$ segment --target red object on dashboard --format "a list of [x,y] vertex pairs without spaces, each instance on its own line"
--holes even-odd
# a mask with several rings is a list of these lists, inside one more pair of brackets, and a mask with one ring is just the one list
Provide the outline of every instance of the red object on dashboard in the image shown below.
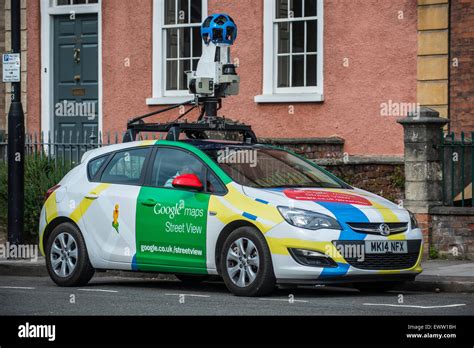
[[203,189],[203,185],[198,176],[194,174],[185,174],[177,176],[174,180],[173,179],[172,185],[177,188],[184,188],[200,190]]
[[370,206],[372,205],[370,201],[363,197],[350,194],[320,190],[303,190],[287,189],[282,192],[290,199],[320,202],[328,202],[348,204],[352,204]]

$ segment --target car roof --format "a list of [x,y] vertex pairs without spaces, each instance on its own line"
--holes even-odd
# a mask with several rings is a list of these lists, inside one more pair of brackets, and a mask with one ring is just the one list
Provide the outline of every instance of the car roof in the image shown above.
[[86,152],[83,156],[81,162],[107,154],[111,152],[122,150],[135,147],[155,145],[159,145],[160,143],[170,145],[177,145],[181,143],[187,144],[195,147],[203,151],[210,150],[218,150],[224,148],[264,148],[270,146],[263,144],[257,144],[253,143],[251,144],[233,141],[206,139],[184,139],[179,141],[151,140],[143,140],[103,146]]

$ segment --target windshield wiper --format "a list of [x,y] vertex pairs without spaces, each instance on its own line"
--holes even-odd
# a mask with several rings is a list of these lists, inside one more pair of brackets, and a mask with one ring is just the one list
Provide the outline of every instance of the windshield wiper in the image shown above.
[[296,184],[280,185],[268,186],[264,188],[319,188],[323,187],[319,184],[313,183],[311,184],[305,184],[307,185],[301,184]]

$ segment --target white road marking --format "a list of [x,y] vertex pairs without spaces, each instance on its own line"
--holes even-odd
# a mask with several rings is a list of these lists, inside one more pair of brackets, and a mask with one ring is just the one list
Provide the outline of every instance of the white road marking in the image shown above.
[[169,296],[182,296],[199,297],[208,298],[211,296],[207,295],[193,294],[183,294],[179,293],[177,294],[167,293],[164,295]]
[[383,306],[398,307],[417,308],[424,309],[443,308],[457,307],[461,306],[465,306],[467,304],[454,304],[448,305],[428,306],[413,305],[393,304],[381,304],[369,303],[365,303],[362,305],[373,306]]
[[27,287],[11,286],[0,286],[0,288],[5,289],[17,289],[32,290],[36,288],[32,287]]
[[279,299],[263,298],[259,298],[259,300],[266,301],[281,301],[289,303],[296,302],[308,303],[308,301],[302,300],[298,300],[292,299],[294,300],[286,299]]
[[103,292],[114,293],[118,293],[118,291],[114,290],[97,289],[93,289],[79,288],[81,289],[76,289],[80,291],[99,292]]

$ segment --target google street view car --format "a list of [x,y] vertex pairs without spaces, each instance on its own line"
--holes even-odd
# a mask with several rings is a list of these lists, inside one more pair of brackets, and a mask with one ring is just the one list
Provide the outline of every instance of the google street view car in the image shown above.
[[374,194],[351,187],[313,163],[287,151],[264,145],[204,140],[171,141],[169,140],[131,142],[97,149],[85,154],[81,163],[50,191],[41,213],[40,228],[40,247],[46,258],[49,275],[59,286],[78,286],[88,282],[96,269],[167,272],[174,273],[182,280],[202,280],[208,275],[220,275],[230,291],[237,295],[254,296],[269,293],[277,283],[310,284],[353,283],[361,290],[388,288],[397,282],[412,279],[420,272],[422,236],[415,219],[408,211]]
[[[351,283],[360,290],[386,290],[400,282],[413,279],[421,272],[422,234],[413,215],[405,209],[375,194],[352,187],[314,163],[289,151],[259,143],[250,126],[232,122],[216,116],[222,98],[238,94],[239,82],[235,66],[231,63],[229,49],[236,37],[237,29],[233,20],[228,15],[214,15],[205,20],[202,28],[203,52],[196,71],[187,72],[189,90],[195,99],[180,105],[193,105],[180,119],[199,106],[201,113],[196,122],[146,123],[142,119],[164,111],[170,111],[172,107],[132,119],[128,124],[124,143],[95,149],[84,154],[81,163],[68,173],[59,184],[49,190],[40,217],[40,249],[45,256],[50,277],[60,286],[78,286],[86,284],[97,270],[121,270],[172,273],[184,281],[199,281],[213,275],[222,277],[228,289],[234,294],[244,296],[260,296],[270,293],[277,284],[328,284]],[[166,132],[164,140],[140,140],[140,134],[146,132]]]

